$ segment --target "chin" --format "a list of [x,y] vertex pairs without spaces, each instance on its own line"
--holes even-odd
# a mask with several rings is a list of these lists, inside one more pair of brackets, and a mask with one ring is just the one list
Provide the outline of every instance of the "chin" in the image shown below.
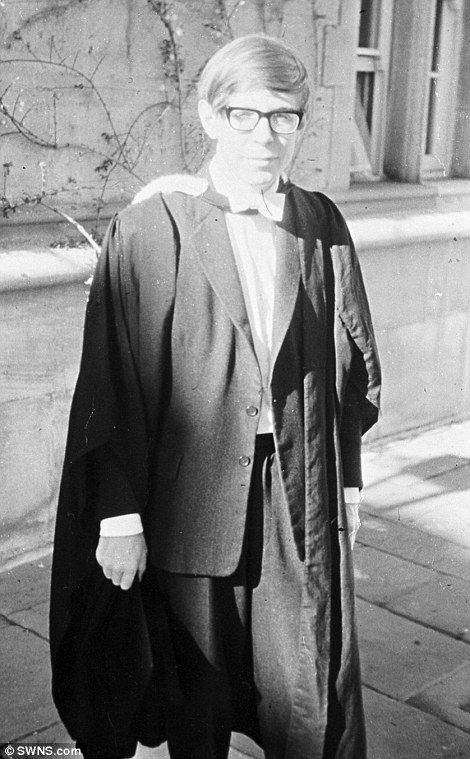
[[279,172],[276,165],[276,168],[251,170],[247,170],[244,179],[248,184],[258,188],[261,188],[270,186],[279,174]]

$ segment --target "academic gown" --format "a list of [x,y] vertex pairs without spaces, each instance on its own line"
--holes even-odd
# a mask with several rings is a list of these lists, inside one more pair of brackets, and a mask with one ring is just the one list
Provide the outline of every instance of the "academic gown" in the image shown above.
[[[153,565],[170,572],[225,577],[236,570],[242,548],[250,477],[256,434],[256,419],[245,410],[260,399],[262,385],[241,288],[222,210],[206,189],[177,178],[164,182],[165,189],[117,214],[110,226],[96,270],[87,309],[82,360],[72,406],[57,518],[51,594],[51,648],[54,700],[70,735],[94,757],[130,757],[138,740],[152,746],[165,740],[165,701],[169,696],[161,662],[173,659],[164,606],[154,599],[149,606],[147,589],[152,577],[124,592],[104,579],[94,557],[101,515],[95,475],[95,456],[104,450],[112,456],[126,480],[126,502],[120,510],[141,513]],[[275,226],[278,251],[271,378],[275,443],[294,542],[305,567],[296,688],[286,753],[287,759],[364,759],[366,752],[354,607],[353,571],[342,485],[360,486],[360,436],[376,421],[379,407],[380,369],[370,314],[358,261],[346,225],[336,206],[326,196],[287,184],[284,220]],[[248,733],[241,724],[232,729]]]

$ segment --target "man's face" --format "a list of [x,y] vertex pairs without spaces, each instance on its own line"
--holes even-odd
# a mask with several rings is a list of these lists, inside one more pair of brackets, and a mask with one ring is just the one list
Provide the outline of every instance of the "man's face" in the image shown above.
[[[209,105],[202,100],[199,111],[202,123],[208,135],[217,141],[217,151],[229,170],[241,181],[257,189],[264,189],[271,185],[288,166],[292,160],[298,138],[301,132],[298,128],[293,134],[278,134],[272,131],[267,118],[261,118],[252,131],[245,132],[236,130],[231,127],[224,110],[216,114]],[[227,107],[254,109],[265,112],[289,110],[300,111],[300,95],[288,93],[277,93],[264,89],[233,93],[227,103]]]

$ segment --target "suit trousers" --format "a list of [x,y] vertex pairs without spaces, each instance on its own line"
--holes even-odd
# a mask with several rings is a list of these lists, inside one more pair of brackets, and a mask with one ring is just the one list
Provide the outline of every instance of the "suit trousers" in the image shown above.
[[287,759],[287,743],[297,672],[301,595],[304,567],[296,552],[272,434],[257,436],[243,549],[237,572],[227,577],[187,576],[154,569],[154,577],[167,608],[173,659],[167,661],[165,675],[168,697],[165,708],[169,751],[172,759],[227,759],[232,730],[245,733],[263,747],[267,759]]

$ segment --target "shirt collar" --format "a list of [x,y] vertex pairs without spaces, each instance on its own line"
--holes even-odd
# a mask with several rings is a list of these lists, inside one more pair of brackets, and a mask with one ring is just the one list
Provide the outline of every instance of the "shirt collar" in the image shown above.
[[244,211],[254,209],[267,218],[274,221],[282,221],[286,194],[277,192],[279,184],[279,178],[268,188],[263,191],[254,190],[250,185],[242,182],[230,171],[217,152],[209,166],[209,173],[215,190],[227,197],[232,213],[240,213]]

